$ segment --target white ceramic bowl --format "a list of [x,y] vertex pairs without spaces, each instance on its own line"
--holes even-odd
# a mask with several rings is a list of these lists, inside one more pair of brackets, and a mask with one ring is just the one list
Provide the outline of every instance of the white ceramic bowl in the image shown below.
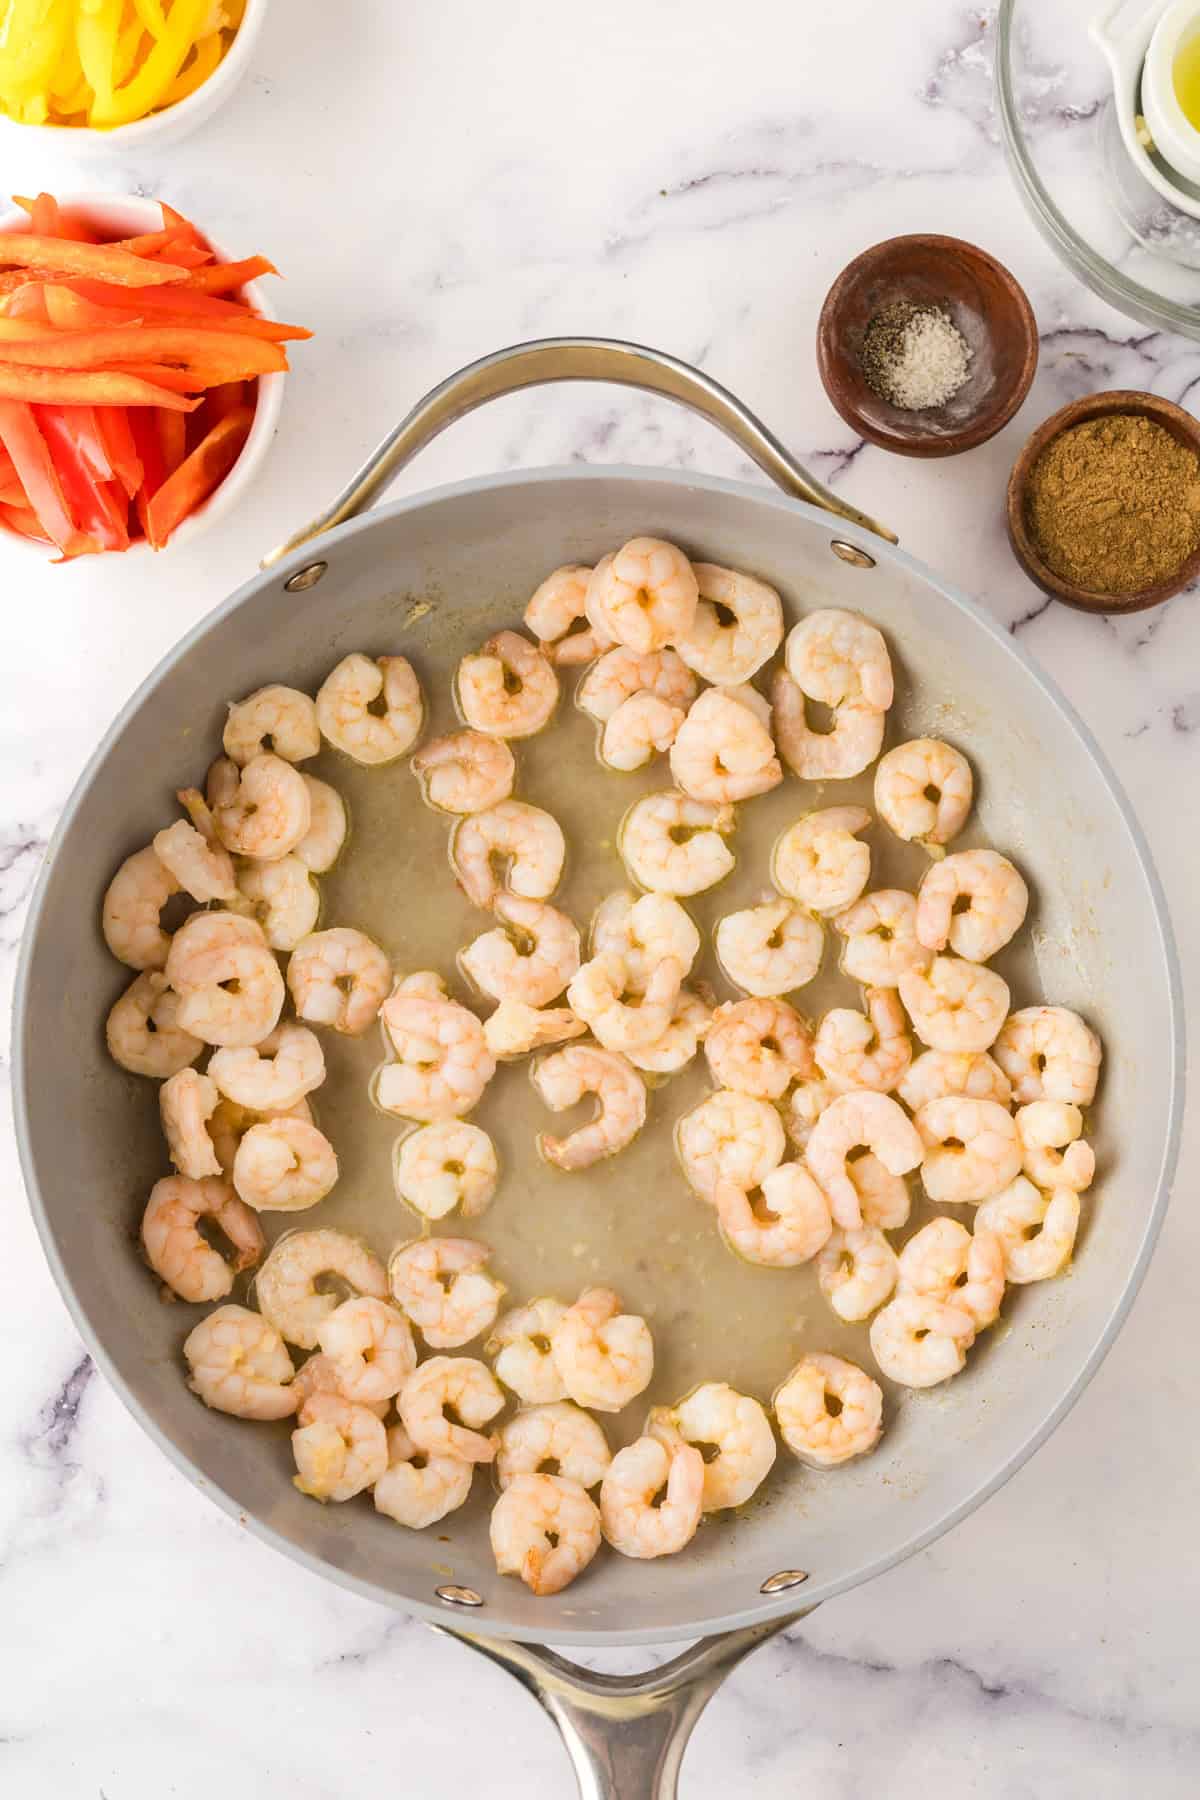
[[[256,413],[247,440],[236,463],[208,500],[178,526],[163,551],[153,551],[145,540],[137,540],[123,556],[165,555],[177,546],[190,544],[203,532],[234,509],[252,483],[264,461],[278,426],[286,376],[282,372],[258,377]],[[158,202],[134,196],[87,193],[69,193],[56,196],[63,210],[83,213],[114,238],[161,230],[162,216]],[[0,525],[0,550],[45,556],[48,552]],[[243,290],[256,313],[267,318],[276,317],[267,301],[261,281],[247,284]],[[0,232],[28,228],[28,215],[19,208],[0,213]],[[210,238],[206,239],[220,260],[236,260],[220,245]]]
[[264,23],[269,0],[247,0],[243,20],[227,52],[210,77],[190,96],[156,114],[110,130],[56,125],[28,125],[0,113],[0,145],[5,133],[38,134],[48,143],[74,155],[105,154],[126,155],[141,148],[159,148],[179,141],[206,121],[234,93],[246,74]]
[[1200,182],[1200,134],[1181,109],[1174,87],[1174,64],[1181,45],[1200,33],[1200,5],[1197,0],[1177,0],[1176,4],[1168,6],[1155,28],[1150,41],[1142,77],[1142,101],[1146,123],[1156,148],[1172,169],[1193,183]]

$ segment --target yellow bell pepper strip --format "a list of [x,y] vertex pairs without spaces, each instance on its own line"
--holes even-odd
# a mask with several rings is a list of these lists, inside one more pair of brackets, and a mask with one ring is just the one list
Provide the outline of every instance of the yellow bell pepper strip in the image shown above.
[[181,522],[198,508],[215,490],[230,472],[242,452],[253,421],[253,412],[248,408],[241,408],[219,421],[173,473],[169,475],[150,500],[145,513],[145,534],[153,547],[161,548]]
[[12,400],[0,400],[0,438],[11,459],[29,505],[46,537],[65,554],[74,548],[79,534],[65,497],[51,456],[30,405]]
[[41,97],[43,102],[51,80],[62,58],[73,24],[73,0],[9,0],[0,19],[0,96],[9,110],[15,112],[22,103]]
[[112,107],[115,82],[115,60],[123,10],[123,0],[79,0],[75,26],[76,45],[84,75],[94,94],[94,105]]
[[177,266],[138,256],[115,246],[41,237],[30,233],[0,232],[0,268],[29,268],[48,273],[93,277],[129,287],[160,285],[188,280],[207,271],[189,271]]
[[140,19],[136,17],[126,25],[118,38],[114,60],[114,77],[116,85],[123,85],[133,73],[146,41],[145,33]]
[[158,364],[196,376],[206,386],[288,369],[287,356],[281,347],[269,341],[230,332],[202,330],[191,326],[141,324],[60,333],[57,338],[30,343],[8,342],[0,347],[0,361],[48,369],[90,369],[130,363]]
[[159,406],[191,412],[199,401],[138,377],[111,370],[72,370],[32,368],[0,360],[0,400],[10,399],[42,404],[75,404],[105,406]]
[[163,105],[174,105],[199,89],[216,69],[222,58],[224,51],[223,41],[220,32],[216,31],[201,39],[195,44],[193,57],[183,68],[164,96]]
[[138,71],[109,97],[97,93],[89,112],[89,124],[98,129],[112,128],[142,118],[163,103],[167,91],[178,75],[193,44],[207,22],[212,0],[174,0],[164,35],[157,40]]
[[138,19],[145,30],[155,39],[161,39],[166,35],[168,28],[167,21],[162,9],[161,0],[133,0],[134,8]]

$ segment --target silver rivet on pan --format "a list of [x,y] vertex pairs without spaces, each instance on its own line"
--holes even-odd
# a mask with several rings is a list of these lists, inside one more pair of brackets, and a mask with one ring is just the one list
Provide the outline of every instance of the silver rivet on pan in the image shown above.
[[808,1579],[808,1572],[800,1570],[793,1569],[780,1571],[763,1581],[759,1591],[765,1595],[773,1595],[799,1585]]
[[443,1585],[435,1588],[435,1596],[446,1604],[472,1608],[481,1607],[485,1604],[483,1597],[476,1591],[468,1587],[453,1585]]
[[872,568],[876,566],[875,559],[865,551],[848,541],[833,539],[829,545],[833,553],[846,563],[863,568]]
[[327,571],[328,565],[326,561],[316,561],[297,571],[284,583],[285,590],[289,592],[305,591],[316,585]]

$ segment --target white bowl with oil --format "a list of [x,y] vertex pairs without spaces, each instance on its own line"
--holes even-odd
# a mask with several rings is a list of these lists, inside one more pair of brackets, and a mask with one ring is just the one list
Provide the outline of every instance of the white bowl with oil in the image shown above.
[[1115,0],[1089,25],[1089,35],[1105,57],[1112,75],[1115,112],[1125,150],[1143,177],[1158,194],[1189,216],[1200,220],[1200,131],[1185,111],[1176,85],[1177,79],[1200,118],[1200,0],[1177,0],[1171,5],[1158,0],[1126,24],[1127,0]]

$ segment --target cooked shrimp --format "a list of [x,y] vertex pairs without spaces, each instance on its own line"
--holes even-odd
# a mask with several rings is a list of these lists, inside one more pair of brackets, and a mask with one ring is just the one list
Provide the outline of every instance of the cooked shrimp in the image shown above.
[[272,949],[290,953],[316,926],[320,908],[320,895],[307,866],[295,853],[272,862],[246,864],[239,870],[237,887],[251,915],[259,922]]
[[730,914],[718,920],[715,932],[715,948],[722,968],[730,980],[753,997],[774,999],[811,982],[820,967],[824,942],[822,926],[812,915],[785,899],[766,903]]
[[674,639],[680,657],[700,676],[718,687],[744,683],[776,652],[783,638],[783,614],[779,594],[767,584],[741,572],[706,563],[693,563],[700,598],[688,633]]
[[478,937],[460,953],[460,965],[478,988],[498,1002],[519,1001],[536,1009],[559,997],[580,968],[580,936],[570,917],[547,904],[500,893],[492,906],[502,925]]
[[592,628],[576,630],[576,625],[586,622],[586,593],[592,570],[587,565],[565,565],[553,571],[537,588],[526,607],[523,622],[538,640],[543,653],[557,666],[573,666],[592,661],[614,642],[607,634]]
[[560,1300],[542,1296],[499,1317],[485,1345],[485,1353],[494,1359],[495,1375],[529,1406],[548,1404],[565,1399],[567,1390],[552,1351],[552,1333],[567,1309]]
[[1041,1099],[1018,1109],[1015,1121],[1021,1145],[1023,1172],[1038,1186],[1046,1189],[1067,1188],[1079,1192],[1090,1186],[1095,1174],[1095,1156],[1091,1146],[1082,1141],[1083,1117],[1078,1107],[1069,1103]]
[[875,805],[882,819],[898,837],[930,846],[944,846],[963,828],[973,800],[973,780],[970,765],[960,752],[938,739],[920,738],[894,747],[879,761],[874,784]]
[[898,987],[901,977],[910,970],[927,968],[932,958],[916,936],[916,901],[913,895],[899,889],[880,889],[869,893],[832,919],[833,926],[845,940],[842,957],[842,971],[865,986],[876,987]]
[[346,807],[339,793],[332,786],[305,773],[303,778],[310,803],[310,823],[308,831],[297,845],[294,854],[314,874],[326,873],[337,860],[346,839],[348,827]]
[[739,1393],[726,1383],[710,1382],[699,1385],[673,1407],[654,1407],[648,1416],[645,1433],[671,1447],[681,1442],[704,1448],[702,1512],[709,1513],[743,1505],[761,1485],[775,1462],[777,1451],[773,1430],[764,1408],[755,1398]]
[[284,981],[258,924],[228,912],[218,911],[193,914],[173,937],[165,971],[169,983],[181,997],[177,1013],[178,1025],[208,1043],[217,1046],[244,1047],[260,1043],[276,1027],[284,1001]]
[[961,959],[937,955],[928,969],[912,967],[901,976],[898,984],[901,997],[919,1038],[932,1049],[954,1052],[983,1052],[996,1042],[1009,1007],[1009,988],[995,970]]
[[886,1095],[869,1091],[857,1091],[839,1096],[824,1110],[813,1129],[804,1154],[809,1168],[828,1198],[834,1222],[844,1229],[858,1229],[862,1223],[859,1195],[847,1171],[847,1160],[852,1150],[865,1145],[893,1175],[903,1175],[915,1168],[922,1158],[922,1143],[916,1129],[897,1103]]
[[751,998],[717,1007],[705,1043],[705,1053],[715,1081],[721,1087],[769,1101],[781,1098],[793,1082],[813,1074],[813,1040],[807,1025],[796,1011],[781,999]]
[[416,1366],[417,1357],[409,1322],[401,1312],[376,1297],[359,1296],[344,1301],[322,1321],[317,1333],[320,1349],[335,1364],[343,1396],[354,1404],[374,1406],[395,1396]]
[[560,694],[557,676],[547,657],[524,637],[514,631],[502,631],[489,638],[479,652],[463,657],[457,671],[457,696],[467,726],[484,734],[508,739],[528,737],[543,729],[553,715]]
[[[381,765],[402,757],[413,747],[423,723],[424,703],[419,683],[411,664],[402,656],[385,656],[374,659],[360,653],[350,653],[329,674],[316,696],[316,712],[321,731],[328,741],[360,764]],[[373,710],[382,700],[383,712]]]
[[[680,1439],[668,1445],[655,1437],[644,1436],[616,1453],[600,1488],[600,1515],[605,1537],[620,1554],[642,1560],[679,1552],[692,1540],[703,1510],[705,1466],[700,1450]],[[665,1495],[656,1506],[656,1497],[665,1486]]]
[[571,1583],[593,1559],[601,1543],[601,1517],[594,1503],[579,1484],[558,1475],[523,1474],[515,1477],[496,1502],[491,1518],[490,1539],[498,1573],[519,1576],[535,1595],[545,1597],[559,1592]]
[[426,800],[434,807],[450,813],[465,815],[484,811],[509,798],[515,777],[515,759],[507,743],[502,739],[469,729],[429,741],[412,758],[411,767],[422,783]]
[[735,1253],[755,1265],[778,1268],[796,1267],[812,1260],[828,1239],[832,1223],[827,1200],[810,1173],[798,1163],[783,1163],[763,1176],[757,1202],[733,1182],[718,1180],[713,1196],[723,1237]]
[[801,619],[788,634],[785,656],[788,673],[808,697],[834,708],[846,702],[861,702],[882,712],[891,707],[894,695],[891,661],[882,634],[859,614],[840,609],[821,608]]
[[846,1091],[841,1084],[822,1078],[815,1078],[796,1083],[789,1097],[786,1118],[787,1131],[793,1142],[800,1148],[806,1147],[817,1120],[833,1101]]
[[229,804],[237,794],[241,770],[230,758],[222,756],[214,760],[207,771],[203,811],[197,804],[199,797],[194,789],[176,793],[196,826],[207,839],[216,839],[216,827],[212,812],[219,806]]
[[676,735],[670,751],[670,770],[678,788],[695,799],[717,805],[745,800],[768,791],[783,779],[770,729],[747,704],[727,690],[711,688],[704,691],[693,704]]
[[[329,1356],[318,1352],[308,1357],[296,1374],[293,1386],[298,1408],[312,1395],[319,1393],[333,1394],[345,1399],[350,1398],[345,1389],[344,1376],[346,1372]],[[391,1411],[391,1398],[371,1403],[370,1408],[381,1420]],[[355,1404],[369,1404],[360,1400]]]
[[147,847],[126,859],[109,884],[102,904],[102,931],[109,949],[118,960],[135,970],[163,969],[172,939],[160,926],[160,913],[181,885],[151,847]]
[[956,1095],[995,1101],[1007,1107],[1011,1100],[1011,1086],[1007,1076],[987,1052],[953,1052],[928,1050],[915,1060],[898,1085],[898,1095],[914,1113],[929,1101]]
[[291,1443],[298,1473],[293,1479],[298,1491],[323,1502],[344,1503],[374,1484],[387,1471],[387,1436],[382,1422],[367,1406],[357,1405],[335,1394],[317,1393],[306,1398],[299,1412],[299,1426],[292,1434]]
[[496,1471],[501,1490],[507,1488],[517,1476],[542,1472],[561,1476],[587,1489],[600,1483],[612,1459],[602,1428],[589,1414],[571,1402],[563,1401],[523,1408],[500,1429]]
[[689,1183],[703,1198],[713,1201],[718,1183],[725,1180],[747,1193],[762,1185],[771,1171],[782,1161],[786,1137],[778,1111],[766,1101],[735,1092],[721,1091],[710,1096],[679,1120],[676,1129],[676,1150]]
[[714,886],[733,869],[735,858],[724,840],[735,829],[732,805],[711,806],[672,789],[652,794],[635,803],[621,823],[618,848],[631,877],[649,891],[685,897]]
[[903,1291],[876,1315],[870,1326],[870,1345],[882,1374],[901,1385],[916,1388],[932,1387],[960,1372],[975,1335],[975,1321],[963,1306]]
[[536,1009],[519,1002],[501,1002],[483,1023],[484,1035],[488,1048],[496,1059],[510,1059],[549,1045],[561,1043],[587,1033],[586,1023],[577,1019],[569,1007]]
[[1050,1278],[1060,1273],[1070,1261],[1079,1225],[1080,1203],[1078,1192],[1062,1186],[1046,1194],[1022,1175],[1004,1191],[983,1203],[976,1217],[976,1227],[992,1231],[1000,1241],[1007,1281],[1021,1285]]
[[589,580],[585,605],[590,625],[640,654],[650,653],[688,634],[693,625],[698,603],[698,582],[690,562],[678,548],[660,539],[637,536],[596,565]]
[[383,1300],[388,1294],[386,1271],[373,1253],[356,1239],[343,1232],[326,1228],[291,1232],[277,1241],[255,1279],[255,1295],[261,1310],[286,1340],[308,1350],[316,1349],[321,1325],[339,1304],[340,1296],[327,1291],[317,1292],[317,1279],[336,1277],[352,1291]]
[[850,1322],[865,1319],[890,1298],[897,1284],[898,1264],[896,1254],[879,1227],[865,1226],[855,1230],[836,1230],[830,1235],[817,1260],[818,1281],[822,1292],[840,1318]]
[[1028,889],[1018,870],[1006,857],[985,848],[954,853],[930,866],[919,886],[916,920],[917,937],[927,949],[941,951],[949,945],[956,954],[976,963],[985,962],[1008,943],[1023,923],[1028,905]]
[[[141,1240],[148,1263],[173,1291],[186,1301],[200,1303],[220,1299],[231,1291],[234,1275],[256,1265],[263,1252],[264,1240],[257,1219],[222,1179],[193,1180],[179,1175],[158,1180],[151,1192],[141,1225]],[[230,1245],[234,1255],[230,1262],[202,1236],[196,1225],[200,1218],[210,1219]]]
[[259,1314],[232,1303],[216,1309],[195,1326],[184,1342],[183,1353],[189,1369],[188,1385],[208,1407],[249,1420],[278,1420],[296,1411],[299,1396],[292,1391],[293,1364],[279,1333]]
[[[873,1450],[882,1434],[882,1392],[877,1383],[856,1365],[830,1354],[810,1353],[804,1356],[777,1390],[772,1404],[785,1445],[803,1462],[820,1469],[829,1469]],[[836,1410],[830,1410],[829,1399],[836,1401]]]
[[392,987],[393,973],[387,954],[367,936],[356,929],[340,927],[314,933],[297,944],[288,963],[287,982],[298,1017],[311,1023],[329,1025],[341,1033],[359,1035],[370,1026]]
[[217,1050],[210,1059],[207,1071],[223,1095],[242,1107],[261,1113],[287,1111],[324,1082],[326,1070],[320,1042],[314,1033],[303,1026],[285,1023],[256,1047]]
[[226,756],[242,767],[266,750],[294,764],[316,756],[320,749],[320,732],[315,704],[307,694],[288,686],[273,684],[261,688],[230,707],[223,734],[223,746]]
[[258,1211],[301,1211],[315,1205],[331,1191],[338,1179],[338,1160],[330,1142],[316,1126],[297,1118],[278,1116],[251,1126],[238,1145],[233,1167],[232,1181],[240,1197]]
[[643,656],[624,646],[604,653],[582,679],[576,695],[576,704],[600,722],[606,723],[624,702],[643,690],[664,703],[686,713],[696,695],[698,686],[695,678],[674,650],[667,648]]
[[862,807],[846,806],[823,809],[802,817],[778,838],[772,853],[772,879],[780,892],[816,913],[829,914],[843,911],[861,897],[870,875],[871,851],[857,836],[871,823],[871,815]]
[[672,706],[647,689],[641,689],[620,704],[604,725],[599,744],[600,759],[608,766],[622,772],[631,772],[646,765],[655,754],[670,751],[687,716],[682,709]]
[[887,1231],[901,1227],[907,1222],[911,1209],[911,1197],[904,1177],[895,1175],[871,1152],[847,1160],[847,1173],[859,1196],[863,1225]]
[[379,1010],[397,1060],[386,1063],[377,1076],[376,1097],[381,1108],[425,1123],[462,1116],[477,1104],[495,1071],[496,1063],[486,1044],[481,1023],[473,1013],[444,994],[419,991],[416,976],[400,984]]
[[152,851],[180,888],[202,905],[212,901],[228,902],[236,896],[237,886],[232,857],[220,844],[209,841],[193,824],[180,820],[156,834],[152,842]]
[[495,1192],[499,1174],[496,1148],[485,1130],[460,1119],[423,1125],[399,1142],[394,1155],[394,1180],[399,1197],[425,1218],[437,1221],[458,1207],[464,1218],[476,1217],[486,1210]]
[[458,1348],[492,1327],[506,1287],[483,1271],[491,1253],[487,1244],[463,1238],[435,1237],[414,1240],[393,1252],[387,1269],[392,1296],[419,1328],[430,1348]]
[[996,1102],[952,1096],[926,1103],[914,1116],[925,1149],[921,1173],[926,1192],[934,1202],[977,1203],[1007,1187],[1020,1171],[1022,1152],[1016,1124],[1005,1107]]
[[991,1325],[998,1317],[1005,1286],[1004,1258],[1000,1237],[977,1219],[974,1235],[956,1221],[941,1216],[929,1222],[905,1243],[898,1260],[901,1293],[913,1293],[949,1304],[968,1313],[977,1332]]
[[208,1176],[219,1176],[222,1171],[206,1126],[219,1101],[218,1087],[213,1080],[191,1068],[185,1068],[165,1081],[159,1091],[160,1114],[170,1160],[181,1175],[198,1181]]
[[908,1034],[906,1016],[895,989],[868,987],[864,996],[865,1014],[851,1008],[834,1008],[823,1017],[813,1042],[813,1056],[823,1075],[845,1087],[867,1088],[887,1093],[895,1089],[912,1062],[912,1042]]
[[668,1074],[678,1072],[693,1060],[710,1027],[713,1015],[712,1005],[700,994],[686,987],[681,987],[676,998],[670,1021],[663,1033],[649,1045],[628,1049],[626,1055],[635,1068],[649,1073]]
[[551,1332],[552,1353],[570,1400],[583,1407],[604,1412],[619,1412],[649,1385],[655,1364],[650,1330],[641,1316],[621,1313],[619,1296],[610,1289],[595,1287],[586,1289],[556,1323]]
[[312,1114],[306,1100],[301,1100],[293,1108],[260,1112],[242,1107],[227,1099],[222,1098],[207,1125],[223,1175],[231,1180],[237,1150],[247,1131],[254,1125],[274,1117],[285,1116],[299,1119],[312,1124]]
[[542,1059],[532,1070],[533,1081],[544,1102],[554,1111],[568,1110],[590,1093],[595,1095],[598,1103],[594,1118],[562,1139],[543,1133],[538,1140],[539,1153],[555,1166],[570,1171],[582,1170],[624,1148],[643,1126],[646,1114],[646,1092],[644,1080],[623,1056],[588,1045],[570,1045]]
[[506,890],[528,899],[545,900],[552,895],[561,877],[565,855],[565,839],[556,819],[542,809],[510,799],[460,820],[453,833],[450,850],[451,864],[466,895],[476,906],[491,908],[500,889],[496,863],[506,865]]
[[682,983],[683,969],[677,959],[665,958],[650,974],[644,993],[636,993],[631,989],[624,957],[612,951],[592,958],[579,969],[567,988],[567,1000],[577,1017],[584,1019],[603,1048],[618,1053],[650,1046],[662,1037],[670,1024]]
[[393,1425],[386,1433],[388,1459],[387,1470],[376,1481],[373,1494],[375,1508],[398,1523],[411,1529],[424,1529],[461,1507],[469,1496],[474,1470],[473,1464],[454,1457],[428,1455],[418,1450],[402,1425]]
[[311,823],[311,803],[303,775],[291,764],[270,753],[262,753],[242,768],[238,785],[231,797],[213,809],[213,819],[220,842],[235,854],[263,861],[276,861],[294,851],[308,833]]
[[201,1039],[181,1029],[177,1023],[180,998],[168,985],[166,977],[159,971],[146,971],[137,976],[111,1008],[106,1023],[106,1045],[114,1061],[131,1072],[162,1080],[195,1062],[205,1046]]
[[593,917],[591,939],[593,956],[615,953],[623,958],[628,991],[643,995],[655,969],[665,960],[674,959],[680,964],[684,978],[690,971],[702,945],[699,931],[685,908],[669,894],[646,893],[638,897],[627,890],[617,890],[604,898]]
[[826,732],[815,731],[808,723],[806,696],[786,670],[778,670],[772,685],[773,724],[778,752],[798,777],[807,780],[846,779],[863,772],[880,753],[887,714],[859,702],[846,702],[834,708],[831,728]]
[[505,1404],[504,1394],[487,1366],[474,1358],[433,1356],[410,1375],[400,1393],[397,1404],[404,1428],[417,1448],[429,1456],[451,1456],[470,1463],[494,1461],[497,1446],[495,1436],[485,1436],[480,1429],[499,1413]]
[[1086,1107],[1094,1099],[1102,1057],[1101,1041],[1077,1014],[1061,1006],[1033,1006],[1014,1013],[1004,1022],[995,1041],[995,1058],[1012,1081],[1015,1100],[1022,1105],[1045,1099]]

